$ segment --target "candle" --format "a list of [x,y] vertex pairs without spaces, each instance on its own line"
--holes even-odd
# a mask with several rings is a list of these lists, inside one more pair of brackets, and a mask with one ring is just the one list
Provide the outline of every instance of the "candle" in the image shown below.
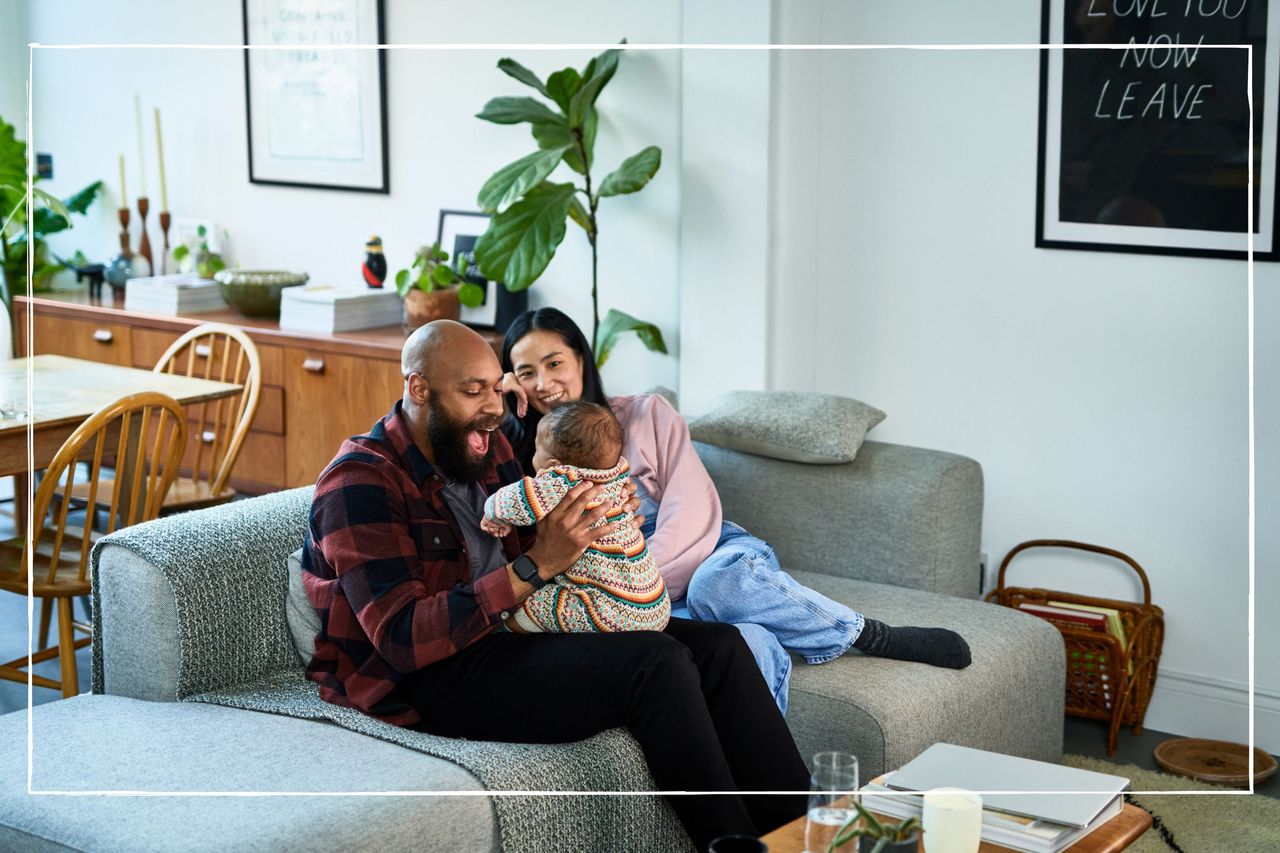
[[125,174],[124,155],[120,153],[119,158],[120,196],[120,206],[126,208],[129,206],[127,198],[127,192],[125,182]]
[[145,177],[145,162],[143,146],[142,121],[141,117],[140,96],[135,93],[135,112],[136,126],[139,154],[141,193],[141,197],[147,197],[147,191]]
[[164,158],[161,130],[160,114],[158,108],[155,108],[154,112],[157,142],[157,150],[159,170],[161,201],[161,211],[168,211],[166,179],[165,175]]

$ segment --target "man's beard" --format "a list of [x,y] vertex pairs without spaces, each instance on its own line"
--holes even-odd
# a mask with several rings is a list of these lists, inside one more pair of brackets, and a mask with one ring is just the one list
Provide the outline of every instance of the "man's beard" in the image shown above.
[[428,412],[427,435],[436,458],[435,464],[451,482],[476,482],[490,469],[495,448],[491,434],[485,453],[478,457],[468,444],[467,436],[471,431],[495,428],[501,419],[491,416],[480,416],[468,422],[463,422],[453,419],[437,401],[437,397],[433,395],[428,398],[427,405]]

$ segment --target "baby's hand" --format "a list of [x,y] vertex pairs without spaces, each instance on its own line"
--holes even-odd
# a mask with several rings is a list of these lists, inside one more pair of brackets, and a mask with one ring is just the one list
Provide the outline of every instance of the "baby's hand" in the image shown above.
[[513,529],[512,525],[490,519],[486,517],[481,519],[480,524],[482,531],[498,538],[503,538],[510,534]]

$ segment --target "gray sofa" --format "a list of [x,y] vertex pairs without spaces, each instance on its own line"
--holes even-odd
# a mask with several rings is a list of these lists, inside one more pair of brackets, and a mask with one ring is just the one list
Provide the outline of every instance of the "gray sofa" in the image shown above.
[[[537,796],[537,791],[652,791],[652,782],[633,739],[617,729],[575,744],[540,746],[450,740],[402,730],[320,701],[304,678],[286,626],[287,557],[301,542],[311,490],[297,489],[150,523],[109,536],[95,551],[94,693],[37,707],[32,716],[32,788],[37,791],[132,792],[125,795],[28,796],[25,712],[0,718],[0,850],[113,851],[152,850],[688,850],[689,842],[662,798],[654,796]],[[1053,761],[1061,757],[1064,659],[1059,632],[1039,619],[978,602],[982,469],[970,459],[934,451],[867,441],[849,465],[813,466],[774,460],[707,445],[697,446],[723,497],[726,516],[772,542],[786,568],[812,587],[888,622],[953,626],[970,641],[974,664],[959,672],[851,654],[816,668],[795,664],[788,721],[803,754],[842,748],[860,755],[864,779],[903,763],[939,739]]]

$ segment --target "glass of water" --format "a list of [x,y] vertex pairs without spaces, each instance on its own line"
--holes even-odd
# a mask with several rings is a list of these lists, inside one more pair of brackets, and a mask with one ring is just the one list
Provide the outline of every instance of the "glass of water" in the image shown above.
[[[806,821],[805,838],[805,853],[825,853],[838,832],[856,813],[853,805],[859,783],[858,758],[848,752],[820,752],[814,756]],[[857,837],[850,842],[836,849],[840,853],[851,853],[856,850]]]

